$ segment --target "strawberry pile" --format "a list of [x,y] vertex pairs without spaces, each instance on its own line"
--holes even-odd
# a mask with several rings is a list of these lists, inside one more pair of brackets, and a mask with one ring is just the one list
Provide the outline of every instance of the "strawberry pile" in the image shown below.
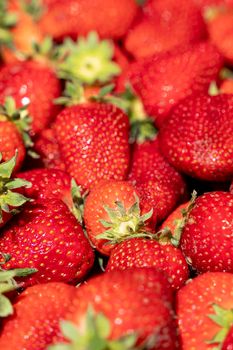
[[233,0],[0,0],[0,350],[233,350]]

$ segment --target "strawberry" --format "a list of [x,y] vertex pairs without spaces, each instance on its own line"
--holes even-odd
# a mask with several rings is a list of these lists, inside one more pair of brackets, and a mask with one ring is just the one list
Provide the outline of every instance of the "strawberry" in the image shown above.
[[172,234],[173,236],[175,233],[176,228],[177,230],[177,225],[182,221],[183,217],[183,213],[188,207],[190,203],[189,201],[178,206],[166,219],[162,224],[161,226],[161,230],[168,228]]
[[[165,126],[161,130],[158,136],[161,151],[167,159],[177,170],[185,173],[195,178],[211,181],[222,181],[231,180],[233,173],[233,122],[231,117],[233,109],[233,95],[222,94],[217,96],[197,96],[187,98],[176,107],[173,111]],[[179,124],[179,128],[175,127]]]
[[158,146],[158,140],[156,137],[155,140],[145,142],[141,144],[135,144],[132,157],[130,174],[129,175],[129,179],[136,182],[136,186],[141,196],[145,201],[149,201],[155,209],[157,213],[157,217],[159,222],[165,218],[175,207],[185,194],[186,190],[186,186],[183,178],[164,158],[161,153]]
[[219,272],[207,272],[193,279],[185,286],[178,291],[177,296],[177,311],[180,334],[181,346],[182,350],[195,350],[222,349],[221,344],[225,336],[233,321],[233,315],[232,311],[233,303],[233,275],[229,273]]
[[[101,275],[90,280],[77,289],[76,296],[72,301],[72,304],[66,319],[70,322],[63,323],[62,328],[73,329],[73,336],[71,341],[70,332],[65,332],[68,342],[67,349],[73,349],[76,342],[78,349],[83,344],[85,349],[96,350],[96,341],[99,345],[99,350],[116,348],[123,349],[135,349],[133,342],[140,344],[148,342],[148,348],[155,350],[160,349],[177,349],[176,329],[172,307],[173,299],[171,287],[162,273],[152,268],[135,268],[122,271],[112,271]],[[90,305],[92,309],[92,315],[96,313],[96,321],[101,321],[101,317],[104,323],[97,328],[97,338],[94,330],[90,329],[91,322],[85,324],[85,319],[91,321],[90,312]],[[111,347],[111,341],[114,341],[118,347]],[[56,350],[56,346],[48,348]],[[83,338],[80,343],[80,336]],[[98,333],[98,329],[103,331]],[[80,327],[82,330],[80,335]]]
[[154,118],[157,127],[161,127],[169,114],[173,106],[177,104],[182,99],[198,92],[207,92],[210,82],[216,78],[221,67],[222,61],[220,56],[215,48],[210,43],[201,43],[183,51],[168,53],[161,56],[156,56],[150,57],[133,64],[129,69],[128,75],[130,76],[130,81],[134,90],[139,96],[144,104],[147,114]]
[[198,197],[193,208],[189,214],[187,222],[182,233],[180,245],[183,252],[194,268],[200,272],[213,271],[224,271],[233,272],[232,238],[231,238],[233,227],[233,195],[227,192],[218,191],[214,192],[206,193]]
[[47,168],[54,168],[59,169],[65,171],[66,167],[63,160],[62,161],[61,156],[58,144],[56,139],[55,136],[54,130],[50,128],[41,131],[37,136],[34,143],[34,149],[39,156],[40,156],[39,160],[41,168],[43,166]]
[[[5,29],[5,33],[6,39],[3,46],[1,48],[1,54],[3,59],[5,63],[15,63],[20,60],[24,60],[33,53],[33,44],[42,42],[43,36],[37,24],[30,15],[26,12],[24,8],[14,1],[8,1],[8,12],[6,6],[4,10],[4,4],[7,1],[3,1],[3,8],[0,8],[0,15],[4,16],[5,21],[7,25],[7,18],[11,17],[13,20],[12,24],[9,29]],[[1,40],[1,34],[0,36],[0,42]]]
[[60,83],[52,69],[45,65],[34,61],[29,61],[27,62],[22,62],[15,64],[5,65],[0,71],[0,102],[4,101],[6,96],[11,96],[15,99],[17,107],[24,106],[30,104],[28,108],[29,112],[32,117],[32,129],[33,133],[37,133],[46,127],[56,115],[61,108],[53,104],[53,99],[57,98],[61,93]]
[[27,197],[35,199],[57,198],[62,200],[66,203],[71,205],[72,200],[71,197],[71,179],[69,175],[65,172],[57,169],[40,169],[35,169],[23,172],[17,174],[18,177],[31,182],[31,188],[25,188],[23,192]]
[[215,15],[213,19],[209,20],[207,23],[208,32],[209,32],[210,39],[227,61],[231,64],[233,64],[233,51],[232,47],[233,35],[233,3],[231,8],[225,11],[220,12]]
[[230,191],[233,195],[233,183],[232,181],[230,188]]
[[71,299],[75,296],[76,292],[75,287],[67,285],[63,283],[55,282],[36,285],[28,288],[17,298],[14,304],[14,314],[5,320],[0,339],[0,348],[7,350],[17,349],[32,350],[45,350],[47,346],[57,337],[59,338],[59,323],[65,316],[69,307]]
[[110,104],[98,103],[87,103],[65,108],[57,117],[53,125],[53,129],[60,148],[61,155],[66,165],[67,172],[76,180],[78,184],[88,189],[92,187],[101,179],[111,179],[121,180],[125,178],[127,173],[129,160],[129,147],[128,142],[129,124],[127,116],[118,108]]
[[124,270],[133,267],[153,267],[164,272],[171,282],[172,287],[175,289],[179,289],[185,282],[188,278],[189,273],[188,266],[182,253],[179,249],[168,243],[166,244],[162,244],[154,239],[136,238],[132,238],[122,242],[115,246],[111,252],[110,258],[107,265],[106,271],[110,271],[116,269]]
[[93,265],[93,252],[80,226],[65,204],[60,200],[52,198],[44,198],[27,204],[24,208],[20,215],[16,217],[14,221],[2,231],[0,239],[0,251],[9,253],[13,258],[3,266],[7,269],[14,267],[33,267],[38,269],[38,272],[27,280],[24,284],[29,285],[40,283],[65,281],[73,283],[83,278]]
[[[133,185],[126,181],[120,181],[110,180],[100,182],[92,189],[85,202],[84,209],[84,220],[88,236],[98,251],[106,255],[109,255],[111,250],[115,244],[128,237],[135,236],[146,233],[147,230],[151,230],[148,227],[154,226],[156,221],[156,212],[152,213],[150,203],[144,201],[140,204],[137,191]],[[106,244],[107,242],[113,244]]]
[[138,58],[150,56],[154,54],[158,54],[173,50],[179,47],[188,45],[203,40],[206,35],[205,25],[200,11],[192,2],[184,0],[179,1],[179,3],[174,0],[148,0],[144,7],[144,13],[127,34],[125,41],[125,47],[134,57]]
[[138,10],[138,6],[134,0],[123,0],[117,3],[113,0],[102,1],[98,0],[69,0],[65,2],[58,0],[49,4],[45,10],[43,15],[39,23],[43,32],[51,36],[57,40],[60,40],[68,36],[75,38],[79,35],[85,35],[94,30],[102,37],[107,37],[117,39],[121,37],[126,33]]

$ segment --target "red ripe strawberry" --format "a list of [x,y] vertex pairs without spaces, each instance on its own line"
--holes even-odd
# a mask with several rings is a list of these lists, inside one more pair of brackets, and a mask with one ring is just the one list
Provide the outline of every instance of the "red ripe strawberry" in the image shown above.
[[190,202],[186,202],[178,206],[166,219],[162,224],[161,226],[161,230],[163,230],[167,228],[169,229],[172,235],[174,235],[177,228],[179,224],[183,218],[183,216],[182,212],[188,208]]
[[224,271],[233,272],[233,248],[232,243],[233,221],[233,195],[227,192],[219,192],[221,191],[207,193],[199,197],[196,201],[194,207],[189,214],[187,222],[182,233],[180,245],[183,252],[194,268],[200,272],[211,271]]
[[16,162],[15,171],[16,172],[20,169],[24,160],[26,152],[22,137],[16,126],[12,122],[5,120],[1,120],[1,114],[0,116],[0,151],[2,155],[3,161],[6,161],[11,159],[15,154],[15,153],[17,149],[18,154]]
[[69,0],[65,2],[60,0],[58,0],[49,4],[45,10],[40,22],[40,26],[42,31],[56,39],[60,40],[67,36],[75,38],[79,35],[85,35],[94,30],[102,37],[107,37],[116,39],[124,36],[135,16],[139,7],[134,0],[122,0],[118,2],[114,0],[108,0],[103,2],[102,0]]
[[61,156],[58,144],[53,129],[45,129],[40,133],[38,134],[36,139],[34,143],[34,148],[36,152],[40,157],[39,162],[42,162],[41,166],[43,166],[47,168],[54,168],[59,169],[65,171],[66,167],[63,160],[62,161]]
[[164,272],[169,279],[173,288],[178,289],[183,285],[188,278],[189,275],[188,266],[182,253],[179,249],[168,243],[164,244],[152,239],[151,240],[140,238],[131,238],[120,243],[114,247],[111,253],[106,270],[109,271],[117,269],[124,270],[133,267],[153,267]]
[[153,54],[162,53],[176,49],[176,48],[200,41],[205,38],[206,34],[205,25],[199,9],[190,1],[182,0],[178,2],[174,0],[148,0],[144,7],[144,14],[136,24],[132,28],[126,37],[125,44],[126,49],[136,58],[147,57]]
[[[145,233],[150,227],[155,225],[156,217],[156,212],[146,215],[153,207],[147,202],[140,203],[140,198],[137,198],[138,193],[134,186],[130,183],[125,181],[120,181],[110,180],[100,182],[92,189],[85,202],[84,209],[84,220],[88,236],[98,251],[106,255],[109,255],[113,245],[130,236]],[[109,240],[113,244],[106,244]]]
[[207,43],[201,43],[190,48],[183,52],[174,52],[165,54],[162,56],[155,56],[147,58],[132,65],[128,74],[130,75],[130,81],[135,91],[141,98],[147,112],[150,116],[154,118],[157,126],[161,127],[174,105],[184,98],[198,92],[207,92],[210,82],[216,78],[221,67],[222,63],[220,56],[215,48],[211,45]]
[[233,64],[233,50],[232,46],[233,38],[233,5],[232,3],[232,8],[226,9],[226,11],[217,13],[215,17],[208,22],[207,23],[208,30],[210,38],[210,39],[217,48],[219,51],[229,63]]
[[70,305],[70,302],[76,293],[75,287],[60,283],[54,283],[56,282],[37,285],[27,288],[16,300],[14,306],[14,314],[5,320],[0,339],[0,348],[7,350],[17,349],[32,350],[45,350],[48,345],[60,335],[59,324],[60,320],[64,318]]
[[232,311],[233,303],[233,275],[229,273],[217,272],[208,272],[210,273],[205,273],[192,280],[184,287],[179,290],[177,294],[177,311],[180,334],[181,346],[182,350],[195,350],[222,349],[221,344],[233,320],[233,315]]
[[224,181],[232,179],[233,171],[233,122],[232,118],[233,106],[233,95],[222,94],[217,96],[207,96],[189,97],[179,104],[173,111],[165,126],[161,130],[158,136],[161,151],[167,159],[177,170],[185,173],[195,178],[211,181]]
[[150,202],[157,212],[158,220],[159,221],[163,220],[173,209],[182,198],[186,191],[186,186],[182,177],[164,158],[159,150],[157,137],[154,141],[147,141],[141,144],[136,144],[134,147],[130,173],[128,178],[132,181],[136,181],[136,186],[141,198],[144,198],[144,200]]
[[[101,275],[90,280],[77,289],[76,297],[72,301],[71,309],[66,319],[72,321],[76,327],[82,329],[82,334],[88,333],[87,325],[85,323],[85,316],[90,305],[94,312],[100,313],[108,320],[104,328],[106,331],[101,333],[110,340],[118,340],[124,336],[136,336],[138,339],[137,344],[150,339],[152,344],[150,348],[154,350],[161,349],[168,349],[173,350],[177,348],[176,329],[172,307],[173,297],[171,288],[164,275],[152,268],[136,268],[123,271],[112,271]],[[92,349],[97,349],[91,345],[85,343],[85,348]],[[131,349],[136,347],[124,346],[118,348],[120,349]],[[105,346],[99,348],[104,349],[109,348],[105,340]],[[71,345],[67,349],[72,349]],[[85,340],[90,340],[90,337]]]
[[61,155],[65,162],[67,171],[77,182],[77,183],[85,188],[89,188],[96,184],[100,179],[114,179],[121,180],[125,178],[127,173],[129,160],[129,146],[128,142],[129,126],[129,122],[127,117],[122,110],[110,104],[98,103],[88,103],[70,107],[63,110],[57,117],[53,125],[53,129],[60,148]]
[[61,108],[53,104],[53,99],[59,97],[61,93],[60,83],[56,76],[54,71],[49,67],[33,61],[28,61],[4,66],[0,71],[0,102],[3,103],[6,96],[11,96],[15,99],[17,107],[24,106],[30,104],[28,108],[29,112],[32,117],[32,129],[34,133],[37,133],[46,127],[56,115]]
[[39,270],[25,282],[27,285],[55,281],[75,282],[82,279],[92,266],[94,257],[89,243],[84,235],[83,230],[65,204],[60,200],[51,198],[47,199],[44,198],[28,204],[24,209],[19,216],[17,216],[10,226],[6,227],[2,232],[0,240],[0,251],[11,254],[12,259],[3,266],[8,269],[14,267],[33,267]]
[[57,169],[35,169],[16,174],[18,177],[31,182],[32,186],[24,190],[24,193],[27,197],[35,199],[40,199],[55,198],[63,200],[65,203],[71,205],[72,200],[71,195],[71,179],[69,175],[65,172]]

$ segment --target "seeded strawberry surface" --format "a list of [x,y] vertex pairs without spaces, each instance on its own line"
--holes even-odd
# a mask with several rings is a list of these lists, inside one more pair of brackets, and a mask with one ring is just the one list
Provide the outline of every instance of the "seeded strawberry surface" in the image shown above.
[[201,275],[195,278],[178,292],[177,297],[177,309],[178,321],[180,332],[181,348],[184,350],[199,350],[214,349],[217,344],[208,344],[222,328],[209,317],[210,314],[214,314],[213,305],[216,304],[225,309],[230,310],[233,306],[233,276],[231,273],[215,272],[209,272]]
[[132,238],[119,244],[112,250],[106,271],[110,271],[116,269],[124,270],[133,267],[153,267],[165,273],[171,283],[172,287],[176,289],[180,288],[188,278],[189,273],[188,270],[188,266],[181,251],[170,244],[161,244],[155,240],[151,240],[136,238]]
[[52,281],[59,281],[74,282],[80,280],[92,266],[94,255],[89,243],[84,235],[83,230],[69,210],[63,202],[56,199],[49,198],[48,200],[42,199],[29,203],[22,213],[2,233],[0,240],[0,251],[10,254],[12,259],[3,266],[8,269],[14,267],[33,267],[38,269],[38,272],[28,278],[26,282],[27,285],[47,282]]
[[176,330],[172,308],[173,298],[171,288],[165,276],[152,268],[138,269],[135,268],[123,271],[112,271],[92,279],[88,283],[77,290],[76,298],[74,298],[68,319],[73,321],[76,324],[80,324],[91,300],[91,305],[96,312],[102,312],[109,319],[112,326],[111,339],[118,339],[122,334],[129,334],[135,331],[139,336],[139,341],[145,340],[149,335],[155,335],[155,346],[152,347],[153,350],[162,349],[176,349],[177,345],[175,337]]
[[233,171],[233,122],[232,118],[233,108],[233,95],[222,94],[217,96],[202,96],[187,98],[176,107],[158,137],[161,151],[170,163],[178,170],[198,179],[213,181],[224,181],[232,179]]
[[200,272],[211,271],[222,271],[233,272],[233,246],[232,242],[233,226],[233,195],[228,192],[212,192],[204,194],[197,199],[195,205],[190,214],[181,237],[181,246],[182,250],[193,266],[195,268]]
[[89,189],[99,181],[103,179],[110,179],[123,180],[126,176],[128,168],[129,156],[129,146],[128,142],[129,124],[127,116],[118,108],[112,105],[97,103],[93,103],[74,106],[64,109],[57,117],[53,127],[58,144],[68,172],[76,180],[79,185]]

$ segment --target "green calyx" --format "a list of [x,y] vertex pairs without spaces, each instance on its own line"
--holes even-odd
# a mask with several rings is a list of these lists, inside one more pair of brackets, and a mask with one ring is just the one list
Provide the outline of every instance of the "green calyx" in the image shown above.
[[135,202],[127,211],[122,202],[116,202],[116,208],[109,208],[108,206],[104,206],[104,208],[109,217],[109,221],[104,220],[100,220],[100,223],[106,228],[105,232],[96,236],[97,239],[104,239],[108,241],[108,244],[118,243],[126,239],[132,238],[145,237],[152,237],[146,231],[145,225],[147,220],[150,219],[153,214],[153,208],[147,214],[141,215],[139,203],[139,199],[135,193]]
[[216,81],[212,81],[209,86],[208,93],[210,96],[216,96],[220,94],[221,93],[217,85]]
[[12,39],[10,31],[10,29],[16,25],[18,19],[16,13],[8,11],[7,0],[1,0],[0,3],[0,44],[2,44],[10,46],[12,45]]
[[[17,151],[15,155],[8,161],[0,163],[0,222],[4,221],[3,220],[3,212],[14,214],[17,212],[15,208],[22,206],[26,202],[30,200],[21,194],[14,191],[16,189],[23,187],[27,187],[27,188],[31,187],[31,183],[25,180],[18,178],[12,178],[12,173],[16,163],[17,155]],[[2,156],[0,153],[0,162],[2,158]],[[10,209],[11,206],[14,209]]]
[[25,277],[36,272],[37,272],[37,270],[33,268],[18,269],[6,270],[2,269],[1,265],[2,265],[9,261],[11,257],[7,254],[0,253],[2,257],[2,261],[0,264],[0,317],[6,317],[12,314],[13,314],[13,307],[10,301],[5,294],[16,289],[20,287],[16,282],[14,278],[17,277]]
[[27,13],[31,16],[32,16],[34,20],[39,20],[44,12],[44,7],[41,0],[19,0],[20,2],[21,8]]
[[70,39],[66,39],[63,45],[59,49],[59,60],[61,62],[58,66],[58,74],[60,78],[66,79],[70,79],[74,78],[85,84],[91,85],[95,83],[105,83],[111,80],[112,78],[120,73],[120,67],[114,62],[112,60],[114,53],[114,49],[110,40],[100,40],[96,32],[90,32],[86,38],[81,37],[75,42]]
[[84,206],[86,198],[88,194],[88,191],[87,191],[83,194],[81,194],[81,187],[77,185],[76,181],[73,179],[72,178],[71,185],[71,193],[73,202],[72,211],[72,212],[78,221],[83,227],[84,225],[83,219],[84,211]]
[[76,105],[77,104],[87,102],[87,101],[84,94],[84,88],[77,79],[71,79],[73,80],[66,81],[65,88],[63,92],[63,96],[56,98],[54,101],[55,104],[63,105],[68,106]]
[[89,306],[86,316],[82,325],[82,331],[74,324],[70,322],[66,321],[61,321],[61,329],[63,334],[70,343],[62,343],[54,345],[48,347],[48,350],[136,350],[135,346],[137,338],[135,334],[130,334],[123,337],[117,340],[109,340],[111,332],[111,326],[109,321],[104,314],[100,313],[94,313],[93,309]]
[[187,207],[187,208],[182,209],[181,214],[182,212],[182,218],[175,221],[175,225],[176,223],[174,234],[172,234],[169,228],[170,227],[167,227],[163,230],[159,231],[160,234],[162,234],[162,238],[166,238],[167,237],[170,242],[176,247],[180,246],[179,245],[183,230],[188,221],[189,215],[195,204],[197,196],[197,192],[194,190],[191,197],[190,201]]
[[212,314],[208,315],[209,318],[220,327],[221,327],[218,333],[214,336],[212,340],[206,342],[209,344],[214,344],[218,345],[213,349],[216,350],[220,350],[222,349],[222,345],[230,329],[233,324],[233,309],[225,309],[216,304],[213,304],[213,306],[214,314]]

